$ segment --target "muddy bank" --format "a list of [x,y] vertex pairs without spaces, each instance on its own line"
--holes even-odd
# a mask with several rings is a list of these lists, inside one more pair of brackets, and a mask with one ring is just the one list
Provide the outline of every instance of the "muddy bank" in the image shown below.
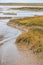
[[4,36],[2,35],[0,35],[0,42],[2,40]]
[[5,15],[18,15],[15,13],[2,13]]
[[36,16],[32,17],[27,17],[16,19],[12,19],[6,24],[8,25],[15,28],[26,31],[31,28],[33,27],[43,29],[43,16]]
[[43,6],[43,3],[0,3],[0,5],[3,5],[6,6],[4,5],[9,6]]
[[36,11],[43,11],[43,8],[39,7],[23,7],[19,8],[11,8],[8,10],[25,10]]
[[1,20],[6,19],[11,19],[13,17],[0,17],[0,20],[3,19]]

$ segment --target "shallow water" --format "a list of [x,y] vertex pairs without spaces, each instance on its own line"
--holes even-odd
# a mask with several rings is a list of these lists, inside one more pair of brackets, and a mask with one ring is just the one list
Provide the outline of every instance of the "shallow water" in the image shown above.
[[[29,7],[29,6],[0,6],[0,17],[23,17],[30,16],[39,15],[43,15],[43,11],[37,11],[39,12],[35,11],[29,11],[17,10],[12,10],[9,8],[16,8],[25,7]],[[12,13],[12,15],[3,15],[6,13]],[[42,8],[43,8],[43,6],[37,6]],[[16,14],[18,15],[13,15],[13,13]],[[31,7],[33,6],[30,6],[30,8]]]
[[[21,17],[31,16],[38,15],[43,15],[43,12],[27,11],[25,11],[21,10],[23,11],[19,10],[11,10],[8,8],[14,8],[15,6],[14,7],[10,6],[12,7],[8,6],[0,6],[0,35],[3,35],[3,38],[0,42],[0,65],[35,65],[33,64],[38,65],[43,65],[42,63],[43,61],[41,60],[36,56],[27,49],[29,48],[26,48],[26,45],[22,47],[21,45],[21,48],[16,44],[15,43],[16,38],[23,32],[19,30],[11,27],[7,26],[7,22],[11,19]],[[12,14],[13,15],[8,14],[10,15],[7,14],[7,15],[3,13],[13,13],[15,14],[16,12],[16,15],[14,15]],[[5,18],[6,16],[6,20]],[[8,11],[8,9],[9,9],[9,10]],[[7,17],[8,17],[8,18],[7,19]],[[12,18],[9,18],[10,17]],[[2,45],[1,46],[1,44],[2,44]]]

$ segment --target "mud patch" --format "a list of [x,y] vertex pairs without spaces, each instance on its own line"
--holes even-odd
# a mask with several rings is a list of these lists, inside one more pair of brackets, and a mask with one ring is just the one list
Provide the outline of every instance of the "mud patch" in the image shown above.
[[4,13],[4,15],[16,15],[16,13]]
[[11,19],[13,17],[0,17],[0,20],[3,19],[1,20],[6,19]]
[[[0,35],[0,41],[2,41],[4,37],[3,35]],[[0,46],[4,45],[2,44],[4,43],[0,43]]]
[[0,35],[0,42],[2,40],[4,36],[2,35]]

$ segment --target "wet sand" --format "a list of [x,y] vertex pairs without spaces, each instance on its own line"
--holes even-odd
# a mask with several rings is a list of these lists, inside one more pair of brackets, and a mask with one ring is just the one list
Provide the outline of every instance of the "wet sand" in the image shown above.
[[9,41],[4,43],[4,45],[2,47],[3,51],[2,49],[2,56],[1,65],[35,65],[33,64],[38,65],[43,65],[43,60],[41,59],[40,61],[40,58],[32,53],[33,52],[30,52],[26,46],[27,45],[23,46],[21,46],[23,45],[19,46],[14,43],[14,39],[13,39]]
[[[4,58],[6,57],[7,60],[7,57],[6,56],[8,54],[6,53],[9,48],[9,47],[11,48],[10,46],[12,46],[11,44],[13,44],[14,41],[14,42],[17,36],[21,34],[21,31],[17,29],[15,29],[8,26],[6,24],[8,20],[7,19],[6,20],[2,20],[2,21],[0,20],[0,29],[1,31],[0,31],[0,35],[2,35],[2,36],[0,36],[1,40],[0,40],[0,65],[5,65],[6,62],[5,62]],[[11,50],[8,53],[10,52],[10,53],[13,53],[13,52],[11,52]],[[3,40],[2,37],[4,35]],[[17,50],[15,49],[15,51]],[[11,31],[11,30],[13,30]],[[8,55],[9,56],[9,54]],[[7,45],[7,46],[6,46]],[[4,63],[3,62],[4,62]],[[9,63],[8,64],[9,64]],[[7,65],[7,64],[6,65]]]

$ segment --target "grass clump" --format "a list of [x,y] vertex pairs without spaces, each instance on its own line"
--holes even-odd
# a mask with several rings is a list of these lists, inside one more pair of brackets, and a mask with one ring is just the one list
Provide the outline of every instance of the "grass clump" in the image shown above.
[[43,16],[37,16],[33,17],[27,17],[18,19],[14,19],[10,20],[8,24],[15,24],[16,26],[16,23],[19,27],[19,25],[22,26],[28,27],[29,26],[43,26]]
[[23,45],[23,44],[27,44],[27,47],[35,53],[38,53],[43,52],[43,30],[36,28],[34,29],[30,29],[29,31],[22,34],[16,39],[16,43],[19,44],[19,43]]

